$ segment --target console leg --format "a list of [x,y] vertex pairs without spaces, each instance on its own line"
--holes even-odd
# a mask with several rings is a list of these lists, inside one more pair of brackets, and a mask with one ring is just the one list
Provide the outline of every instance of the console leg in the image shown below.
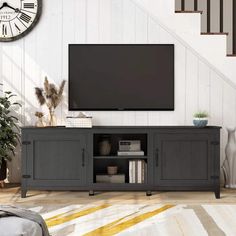
[[1,188],[4,188],[4,181],[0,181],[0,184]]
[[89,191],[89,196],[94,196],[94,191],[92,190]]
[[216,199],[220,199],[220,188],[219,188],[215,190],[215,195]]
[[26,198],[27,190],[21,190],[21,198]]
[[147,191],[146,194],[146,196],[152,196],[152,192],[151,191]]

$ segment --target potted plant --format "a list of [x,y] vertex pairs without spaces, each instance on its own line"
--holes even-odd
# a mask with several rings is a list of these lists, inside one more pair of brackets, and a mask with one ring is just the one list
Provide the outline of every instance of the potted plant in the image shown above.
[[199,127],[203,127],[207,126],[208,122],[208,113],[204,111],[198,111],[200,112],[196,112],[194,115],[194,117],[193,122],[194,126]]
[[1,97],[0,98],[0,181],[3,186],[3,180],[7,179],[6,178],[7,169],[7,165],[6,161],[11,161],[13,155],[14,156],[15,156],[15,152],[14,152],[19,140],[19,133],[18,118],[12,115],[11,111],[17,107],[15,106],[21,106],[19,103],[10,101],[13,96],[17,96],[11,93],[13,92],[4,92],[3,96]]

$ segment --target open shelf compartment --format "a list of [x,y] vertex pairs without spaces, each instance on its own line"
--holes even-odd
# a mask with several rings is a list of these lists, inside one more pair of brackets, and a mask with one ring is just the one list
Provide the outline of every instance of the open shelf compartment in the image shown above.
[[[141,143],[141,149],[144,153],[144,156],[147,156],[147,134],[138,133],[132,134],[127,133],[117,134],[104,134],[100,133],[102,134],[94,134],[93,139],[94,137],[93,148],[93,154],[95,157],[104,156],[102,155],[101,155],[99,147],[100,142],[105,139],[108,139],[111,145],[111,150],[109,154],[109,156],[117,156],[117,153],[119,149],[119,141],[126,140],[139,140]],[[139,156],[140,158],[143,156]]]
[[[148,160],[144,159],[136,159],[138,158],[132,159],[109,158],[105,158],[103,159],[94,159],[94,173],[93,171],[94,180],[93,178],[94,183],[98,183],[117,184],[123,184],[127,183],[132,184],[145,184],[147,181],[147,164]],[[124,182],[97,182],[96,180],[98,175],[108,178],[123,179],[124,179]],[[118,170],[117,174],[115,175],[108,175],[107,168],[109,166],[117,166]],[[131,167],[131,161],[135,162],[139,161],[140,165],[136,164],[136,170],[134,169],[132,173],[130,169]],[[137,181],[132,182],[130,178],[131,178],[130,174],[131,175],[135,176],[134,171],[138,171],[139,170],[136,175],[136,179]],[[132,168],[135,168],[134,164]]]

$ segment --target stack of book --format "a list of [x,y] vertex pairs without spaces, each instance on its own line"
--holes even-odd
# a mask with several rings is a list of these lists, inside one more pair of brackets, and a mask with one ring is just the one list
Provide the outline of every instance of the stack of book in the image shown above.
[[144,156],[144,151],[118,151],[118,156]]
[[96,183],[125,183],[125,174],[109,175],[103,174],[105,175],[96,175]]
[[130,160],[129,163],[129,183],[137,183],[141,184],[146,183],[147,177],[147,162],[146,164],[145,160]]

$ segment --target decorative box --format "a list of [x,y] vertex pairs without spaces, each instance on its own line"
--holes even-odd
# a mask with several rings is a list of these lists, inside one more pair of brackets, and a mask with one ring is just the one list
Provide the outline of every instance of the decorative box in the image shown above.
[[67,117],[66,122],[66,127],[71,127],[86,128],[92,128],[92,117],[81,118],[79,117]]

